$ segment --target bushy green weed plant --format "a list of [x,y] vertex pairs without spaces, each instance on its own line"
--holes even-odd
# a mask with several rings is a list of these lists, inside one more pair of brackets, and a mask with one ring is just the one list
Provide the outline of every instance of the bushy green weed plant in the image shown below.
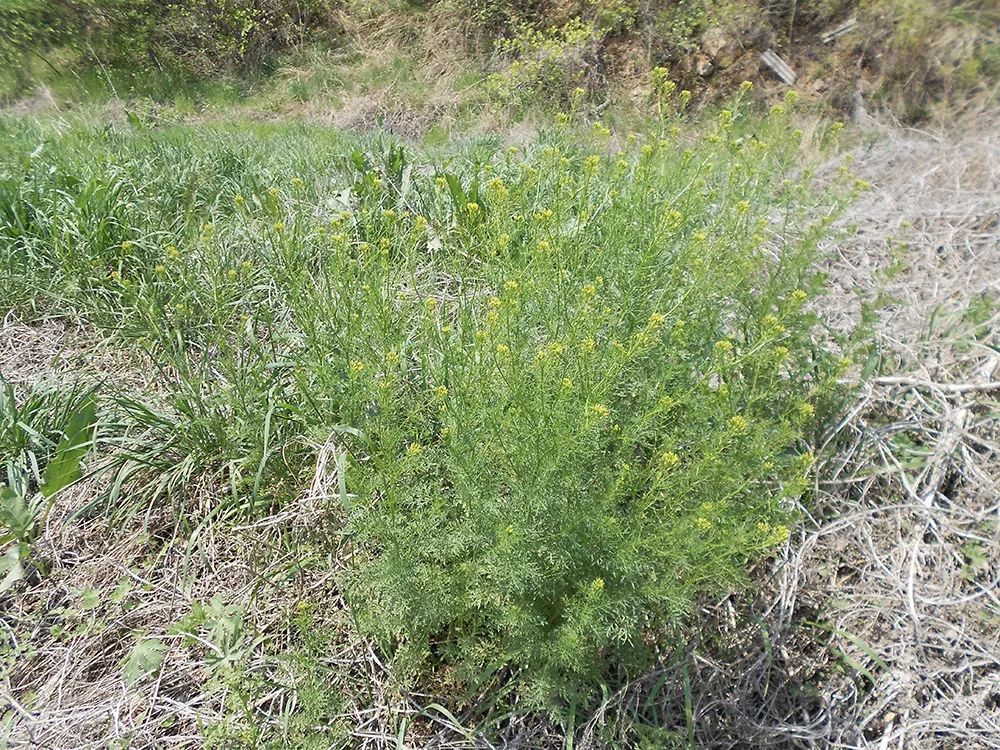
[[535,702],[581,701],[618,666],[643,664],[690,617],[696,597],[740,584],[751,562],[788,538],[793,500],[807,488],[810,437],[830,401],[841,362],[811,303],[823,286],[812,262],[844,195],[816,195],[800,162],[802,150],[784,105],[762,118],[745,116],[736,103],[699,138],[689,137],[669,118],[651,124],[648,134],[624,137],[564,115],[535,148],[506,150],[488,142],[424,156],[380,136],[361,143],[311,127],[238,126],[52,130],[7,123],[18,157],[3,160],[2,269],[29,269],[35,295],[63,313],[84,315],[143,352],[158,370],[166,404],[122,401],[133,425],[119,483],[146,481],[148,499],[181,493],[192,478],[214,472],[234,513],[253,517],[281,504],[313,482],[318,445],[336,457],[329,513],[340,525],[348,571],[342,578],[358,627],[412,668],[451,666],[454,678],[471,685],[510,676]]

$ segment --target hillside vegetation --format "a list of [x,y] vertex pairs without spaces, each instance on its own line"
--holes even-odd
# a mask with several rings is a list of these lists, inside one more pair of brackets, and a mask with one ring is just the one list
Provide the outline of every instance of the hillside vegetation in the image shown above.
[[[12,100],[26,96],[41,82],[70,99],[88,96],[148,97],[189,107],[248,98],[255,109],[304,112],[350,125],[383,123],[406,135],[422,135],[436,125],[463,128],[522,118],[529,111],[568,105],[574,89],[583,87],[589,107],[628,110],[645,102],[652,68],[666,68],[672,81],[706,102],[731,95],[743,80],[776,85],[777,79],[759,60],[764,50],[776,50],[797,70],[800,91],[836,114],[856,113],[860,101],[910,121],[996,101],[1000,61],[996,46],[1000,12],[990,0],[943,1],[827,0],[823,2],[700,0],[475,3],[463,0],[418,3],[321,0],[228,0],[216,3],[138,0],[40,2],[36,0],[6,0],[0,11],[5,40],[0,93]],[[830,41],[823,36],[853,18],[857,25]]]
[[[988,747],[997,733],[996,485],[999,170],[987,112],[997,93],[996,8],[989,2],[503,2],[366,3],[270,0],[7,0],[2,14],[0,168],[0,746],[16,748],[621,748]],[[890,117],[938,123],[962,117],[972,134],[952,150],[921,135],[885,142],[876,123]],[[799,73],[794,86],[776,81],[760,56],[777,50]]]

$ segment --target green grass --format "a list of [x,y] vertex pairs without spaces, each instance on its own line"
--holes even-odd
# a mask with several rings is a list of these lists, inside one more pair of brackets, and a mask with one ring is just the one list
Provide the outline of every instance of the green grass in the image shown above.
[[[845,363],[809,303],[823,288],[814,266],[818,245],[853,186],[817,195],[800,167],[800,140],[783,105],[764,118],[745,116],[737,103],[698,138],[686,138],[674,116],[650,124],[646,134],[612,141],[606,128],[564,117],[527,150],[501,150],[492,140],[421,152],[380,135],[365,139],[300,125],[109,126],[0,120],[0,135],[9,145],[0,160],[0,308],[84,318],[148,362],[156,395],[123,394],[105,386],[117,429],[104,508],[121,513],[169,502],[185,527],[265,517],[297,498],[316,480],[330,489],[326,514],[341,546],[323,551],[350,563],[338,575],[359,633],[375,640],[402,677],[419,684],[430,676],[473,691],[515,690],[531,705],[573,716],[624,668],[640,667],[691,626],[696,597],[743,584],[749,564],[788,538],[794,500],[806,490],[812,435],[836,406],[836,379]],[[193,486],[216,488],[211,511],[186,501]],[[326,473],[315,477],[319,455],[328,457]]]

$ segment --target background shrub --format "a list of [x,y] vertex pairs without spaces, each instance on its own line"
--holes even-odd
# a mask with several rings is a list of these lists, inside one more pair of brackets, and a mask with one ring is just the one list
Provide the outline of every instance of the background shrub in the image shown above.
[[10,0],[0,10],[0,23],[10,44],[5,50],[3,63],[11,68],[31,55],[45,56],[48,50],[67,47],[91,63],[118,70],[149,71],[199,78],[234,71],[249,72],[272,64],[274,57],[322,34],[328,37],[333,33],[332,4],[326,0],[217,0],[208,3],[191,0],[63,0],[53,3],[36,0]]

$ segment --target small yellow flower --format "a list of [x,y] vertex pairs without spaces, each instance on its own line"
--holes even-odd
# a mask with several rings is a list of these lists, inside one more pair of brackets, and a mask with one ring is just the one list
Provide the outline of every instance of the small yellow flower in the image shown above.
[[440,176],[435,178],[435,182],[437,186],[441,189],[447,188],[447,182],[446,177]]
[[790,352],[788,348],[784,346],[779,346],[774,349],[774,357],[776,362],[780,364],[787,360],[790,354]]
[[769,537],[768,544],[772,546],[777,546],[786,543],[790,536],[790,531],[786,525],[778,525],[773,528]]
[[279,221],[274,223],[273,226],[274,231],[279,234],[283,232],[285,227],[284,223]]
[[561,382],[561,388],[565,391],[571,391],[574,385],[572,380],[569,378],[563,378]]
[[731,341],[727,339],[723,339],[716,342],[714,346],[716,350],[720,353],[725,354],[731,352],[733,349],[733,345]]
[[433,312],[439,306],[439,302],[436,298],[430,297],[425,301],[425,309],[429,312]]
[[666,319],[663,313],[655,312],[650,315],[649,320],[649,326],[655,330],[658,330],[664,326]]
[[244,260],[241,264],[241,268],[245,271],[250,271],[252,268],[252,263],[248,260]]
[[517,291],[519,287],[519,283],[515,280],[508,280],[504,282],[504,289],[509,292],[513,292]]
[[597,137],[604,138],[610,137],[612,131],[606,126],[599,122],[595,122],[592,127],[592,131]]
[[597,286],[592,283],[587,283],[582,287],[581,292],[582,296],[587,300],[593,299],[597,294]]
[[496,354],[500,356],[505,356],[509,354],[510,350],[508,346],[504,344],[498,344],[495,348]]
[[801,303],[805,301],[808,297],[807,293],[800,289],[795,289],[791,294],[791,298],[793,302],[797,303]]
[[130,251],[134,246],[133,242],[126,240],[121,243],[121,249],[126,252]]
[[277,199],[280,195],[279,189],[275,187],[268,188],[268,196],[272,199]]
[[298,177],[294,177],[290,180],[292,187],[296,189],[300,189],[304,188],[305,184],[304,180]]
[[713,525],[711,521],[704,517],[698,517],[695,521],[695,525],[697,529],[703,532],[706,532],[712,529]]
[[400,360],[399,354],[393,350],[388,350],[385,355],[385,360],[387,365],[392,366],[398,364]]
[[203,225],[203,233],[207,236],[211,236],[214,232],[214,224],[210,222]]
[[599,577],[593,581],[592,586],[594,590],[599,591],[603,589],[605,584],[603,578]]
[[552,218],[554,212],[550,209],[547,208],[535,214],[535,219],[540,222],[546,221]]
[[349,365],[349,370],[350,374],[355,375],[359,374],[365,370],[365,363],[359,360],[352,360]]
[[496,309],[502,307],[502,302],[500,298],[495,296],[491,296],[488,302],[490,308]]
[[447,397],[448,393],[448,388],[443,385],[439,385],[434,388],[434,395],[439,399],[443,399]]
[[241,195],[236,195],[233,200],[234,204],[238,207],[243,207],[246,203],[245,198]]
[[745,93],[751,90],[753,86],[752,82],[748,80],[745,80],[741,82],[739,89],[741,93]]
[[678,454],[672,451],[667,451],[662,453],[659,459],[660,467],[666,470],[670,470],[678,465],[680,461]]
[[747,419],[741,415],[735,415],[730,418],[729,423],[734,432],[741,434],[746,432],[749,428],[749,423]]
[[168,245],[166,249],[167,255],[172,261],[180,258],[180,252],[176,246],[172,245]]
[[411,442],[406,449],[406,455],[412,457],[418,456],[423,453],[424,447],[420,443],[416,442]]
[[737,205],[738,213],[744,214],[748,213],[750,209],[750,205],[749,201],[745,200],[740,200]]
[[238,276],[238,272],[234,269],[229,269],[227,272],[227,277],[231,280],[235,280]]
[[395,210],[391,209],[386,209],[382,211],[384,218],[391,220],[395,218],[397,214]]
[[542,240],[537,243],[537,247],[539,251],[543,252],[547,252],[551,246],[549,241],[545,240]]
[[594,338],[590,337],[580,342],[580,347],[581,351],[585,353],[589,353],[594,351],[596,347],[596,343]]
[[607,417],[610,413],[608,407],[603,404],[598,403],[590,406],[590,411],[599,417],[603,418]]
[[803,402],[798,407],[798,413],[801,419],[808,419],[812,417],[815,413],[815,408],[811,403]]
[[156,274],[161,275],[165,274],[166,272],[166,268],[163,264],[158,264],[155,268],[154,270]]
[[593,171],[597,169],[601,162],[601,157],[598,155],[592,155],[584,158],[584,165],[585,169],[589,171]]

